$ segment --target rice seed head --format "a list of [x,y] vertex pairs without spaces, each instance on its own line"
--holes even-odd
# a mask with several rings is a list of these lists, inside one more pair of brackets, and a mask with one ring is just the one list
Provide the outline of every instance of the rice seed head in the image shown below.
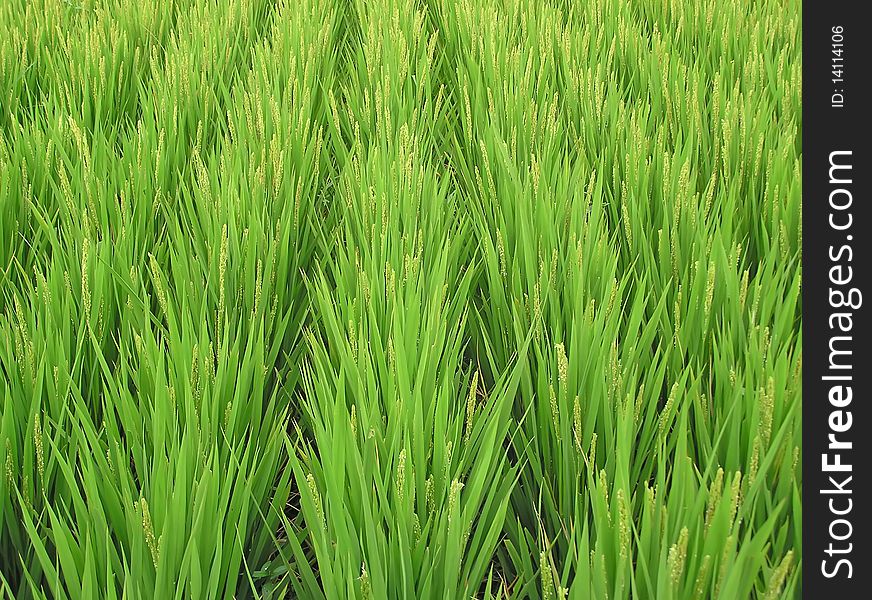
[[81,286],[81,293],[83,305],[83,312],[88,326],[90,329],[91,297],[88,279],[88,271],[90,244],[89,238],[85,237],[82,243],[81,272],[82,279]]
[[390,262],[386,262],[385,267],[385,286],[386,292],[388,299],[394,298],[396,290],[396,277],[394,269]]
[[663,438],[671,419],[671,413],[676,402],[676,398],[678,390],[678,384],[676,381],[672,387],[666,403],[661,413],[659,421],[658,430],[660,438]]
[[417,513],[413,513],[413,536],[416,543],[420,541],[421,536],[422,532],[421,529],[420,520]]
[[730,514],[729,518],[730,528],[734,524],[741,498],[741,489],[742,475],[740,471],[737,471],[734,475],[730,491]]
[[34,421],[34,440],[37,464],[37,466],[41,481],[44,476],[44,459],[43,436],[41,425],[40,413],[37,411]]
[[397,360],[396,353],[394,349],[394,340],[393,336],[388,338],[388,367],[391,373],[397,373]]
[[[224,427],[225,431],[229,428],[230,418],[232,414],[232,399],[227,402],[225,408],[223,422]],[[175,393],[174,388],[170,388],[170,392],[172,399],[172,403],[175,404]]]
[[621,559],[628,559],[631,542],[630,519],[630,511],[625,492],[623,488],[618,488],[616,495],[616,499],[618,507],[619,546],[619,555]]
[[450,469],[452,461],[453,443],[452,441],[447,441],[445,448],[445,459],[443,471],[443,481],[448,481],[449,477]]
[[760,400],[760,433],[764,447],[768,447],[771,436],[774,412],[774,397],[775,391],[774,378],[770,377],[768,380],[767,388],[761,391]]
[[748,476],[746,480],[746,485],[750,486],[756,478],[759,467],[759,463],[761,443],[761,438],[759,434],[754,437],[751,454],[749,461]]
[[262,261],[259,257],[257,261],[254,294],[254,301],[252,311],[252,319],[254,319],[258,313],[261,302],[263,282],[263,266]]
[[153,562],[155,568],[157,568],[159,556],[159,552],[158,541],[155,536],[151,517],[148,502],[143,496],[140,500],[140,509],[145,540],[151,554]]
[[715,284],[715,279],[716,271],[714,261],[709,266],[706,283],[704,307],[704,314],[707,320],[710,317],[713,299]]
[[5,474],[8,488],[12,489],[14,485],[14,471],[13,452],[11,440],[7,437],[5,440],[5,450],[6,454],[5,461]]
[[735,542],[735,538],[734,534],[730,534],[726,539],[720,561],[720,567],[717,580],[715,584],[715,588],[713,597],[716,598],[720,596],[720,589],[724,579],[730,566],[731,561],[729,560],[730,556],[734,552],[733,545]]
[[477,384],[478,386],[479,371],[476,371],[473,375],[467,399],[466,410],[466,424],[464,442],[468,444],[471,435],[476,404]]
[[192,394],[195,404],[199,404],[200,398],[200,382],[199,359],[199,345],[195,344],[192,350],[191,386]]
[[566,353],[564,344],[562,342],[555,345],[558,371],[558,380],[564,390],[568,384],[568,359]]
[[628,213],[627,204],[622,200],[621,208],[622,216],[627,244],[627,247],[633,249],[633,239],[632,230],[629,212]]
[[428,511],[431,515],[435,507],[435,502],[433,486],[434,486],[433,478],[432,473],[425,482],[425,503]]
[[724,472],[723,468],[719,468],[717,472],[714,480],[709,490],[709,497],[707,503],[707,507],[705,515],[705,522],[704,529],[707,531],[711,524],[716,509],[720,502],[722,496]]
[[670,547],[667,560],[669,576],[673,586],[678,586],[681,581],[685,566],[687,551],[689,532],[687,527],[683,527],[680,533],[677,542]]
[[540,554],[540,568],[542,588],[542,600],[552,600],[554,593],[554,587],[553,576],[550,563],[549,558],[546,552],[542,551]]
[[683,284],[679,284],[678,290],[673,307],[673,327],[675,332],[674,343],[677,347],[678,337],[678,332],[681,326],[681,309],[683,302]]
[[645,509],[653,516],[654,512],[656,509],[656,503],[657,499],[656,494],[656,487],[652,488],[646,482],[645,487]]
[[149,265],[152,275],[159,304],[161,310],[165,316],[169,316],[169,308],[167,296],[164,286],[159,265],[153,254],[149,253]]
[[448,503],[448,519],[449,525],[457,519],[459,506],[460,493],[465,484],[455,479],[451,482],[449,490]]
[[35,274],[39,283],[39,287],[42,291],[43,298],[43,302],[46,307],[52,306],[52,297],[51,290],[49,286],[46,278],[44,274],[40,271],[35,269]]
[[362,600],[369,600],[371,597],[371,591],[369,578],[366,567],[366,563],[364,561],[361,566],[361,574],[359,580],[360,583],[361,597]]
[[706,554],[703,559],[698,572],[694,586],[694,600],[703,600],[708,597],[705,595],[708,578],[711,567],[711,555]]
[[[356,327],[355,323],[353,319],[348,319],[348,339],[352,355],[355,359],[358,353],[358,349]],[[392,363],[392,359],[391,352],[392,347],[393,346],[389,345],[389,363]]]
[[467,140],[471,141],[473,133],[471,104],[468,85],[464,83],[463,92],[465,123],[466,127],[464,132],[467,136]]
[[606,316],[610,316],[612,312],[616,305],[617,296],[618,292],[618,282],[616,278],[613,278],[608,301],[605,312]]
[[318,520],[318,521],[322,528],[326,528],[326,522],[321,496],[314,477],[312,473],[309,473],[306,478],[310,496],[313,502]]
[[581,417],[580,400],[578,395],[576,394],[573,405],[573,433],[576,449],[581,455],[582,451],[582,426]]
[[25,472],[22,485],[23,491],[23,495],[24,503],[28,510],[33,511],[32,496],[31,483],[31,479],[29,473]]
[[[609,491],[608,478],[607,473],[605,469],[601,469],[598,473],[597,483],[598,487],[598,491],[602,494],[603,500],[605,505],[609,505]],[[611,513],[607,511],[607,515],[609,519],[609,522],[611,522]]]
[[538,197],[539,193],[540,179],[540,167],[535,154],[531,155],[530,170],[532,178],[533,188],[533,192],[534,196]]
[[789,550],[779,564],[773,571],[768,582],[764,600],[774,600],[780,598],[784,583],[791,568],[794,554],[793,550]]
[[559,411],[556,393],[553,384],[549,384],[549,395],[551,418],[553,430],[558,443],[561,441]]
[[405,497],[406,477],[406,449],[404,448],[400,451],[397,468],[396,481],[398,498],[402,501]]
[[767,325],[762,331],[760,346],[760,354],[765,364],[767,360],[771,339],[770,329]]
[[761,298],[761,285],[759,280],[755,283],[755,287],[753,296],[753,300],[750,312],[750,324],[756,327],[758,315],[758,311]]
[[216,333],[216,339],[220,339],[219,336],[221,332],[221,322],[225,308],[225,280],[228,258],[228,231],[227,224],[223,224],[222,229],[219,253],[219,278],[218,282],[219,300],[217,312]]
[[504,278],[507,277],[506,256],[505,245],[501,230],[497,228],[496,233],[496,244],[498,256],[500,273]]

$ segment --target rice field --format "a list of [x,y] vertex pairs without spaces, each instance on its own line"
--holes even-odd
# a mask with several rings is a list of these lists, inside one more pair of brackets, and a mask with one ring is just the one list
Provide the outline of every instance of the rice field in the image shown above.
[[726,600],[798,598],[801,590],[801,25],[799,1],[589,0],[2,0],[0,15],[0,597],[20,599],[591,599]]

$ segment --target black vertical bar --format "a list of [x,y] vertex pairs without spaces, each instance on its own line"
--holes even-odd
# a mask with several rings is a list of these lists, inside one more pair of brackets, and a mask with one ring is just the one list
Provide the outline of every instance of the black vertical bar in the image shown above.
[[869,291],[867,264],[872,223],[868,215],[870,164],[865,139],[869,112],[870,36],[869,23],[860,14],[860,2],[803,1],[803,519],[803,598],[872,598],[872,566],[866,512],[870,509],[868,464],[870,448],[869,398],[868,320],[864,294]]

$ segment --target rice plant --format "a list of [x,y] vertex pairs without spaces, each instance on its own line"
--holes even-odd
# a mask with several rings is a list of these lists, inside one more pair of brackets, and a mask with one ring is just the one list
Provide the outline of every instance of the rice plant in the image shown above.
[[801,593],[801,26],[799,2],[443,0],[7,0],[0,4],[0,594],[10,598],[636,599],[795,599]]

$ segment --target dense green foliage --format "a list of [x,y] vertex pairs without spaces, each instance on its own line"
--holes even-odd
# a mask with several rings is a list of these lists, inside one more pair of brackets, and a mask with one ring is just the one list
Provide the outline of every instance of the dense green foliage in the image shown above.
[[2,0],[0,15],[0,595],[16,598],[320,598],[743,599],[797,598],[801,571],[800,14],[798,1],[568,0]]

